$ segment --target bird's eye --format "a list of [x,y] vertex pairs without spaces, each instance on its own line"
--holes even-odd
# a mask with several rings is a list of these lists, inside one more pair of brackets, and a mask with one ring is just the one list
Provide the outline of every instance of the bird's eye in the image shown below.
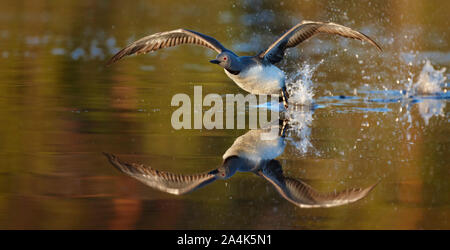
[[227,59],[227,57],[224,57],[223,60],[226,61]]

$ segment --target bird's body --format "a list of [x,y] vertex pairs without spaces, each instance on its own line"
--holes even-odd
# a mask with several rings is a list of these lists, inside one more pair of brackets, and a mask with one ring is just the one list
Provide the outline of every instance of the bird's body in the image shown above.
[[231,79],[241,88],[250,93],[260,95],[271,95],[273,94],[278,95],[285,86],[285,73],[276,66],[272,64],[268,63],[264,63],[261,59],[254,57],[241,57],[240,60],[247,66],[237,74],[234,74],[225,69],[224,70],[227,76]]
[[226,75],[230,78],[240,87],[250,93],[260,95],[269,95],[280,94],[286,107],[287,107],[287,100],[289,96],[285,86],[285,73],[274,65],[283,59],[285,50],[288,48],[294,47],[317,34],[324,33],[334,34],[349,38],[365,41],[373,45],[381,51],[381,48],[369,37],[359,32],[338,24],[328,22],[323,22],[303,21],[290,29],[281,36],[265,50],[256,55],[251,57],[245,56],[240,57],[230,50],[226,48],[214,38],[192,30],[182,29],[157,33],[143,38],[129,45],[120,51],[109,60],[108,65],[115,62],[128,55],[137,54],[142,54],[168,47],[184,44],[193,44],[202,46],[213,50],[218,53],[217,58],[209,62],[217,64],[225,69]]
[[259,165],[261,161],[265,161],[274,159],[283,153],[286,145],[284,136],[279,135],[284,131],[277,134],[272,132],[279,132],[279,124],[274,125],[274,124],[266,128],[255,130],[251,130],[245,134],[237,138],[232,145],[224,154],[222,157],[224,160],[230,157],[235,156],[239,157],[243,159],[247,159],[248,161],[253,162],[253,166]]

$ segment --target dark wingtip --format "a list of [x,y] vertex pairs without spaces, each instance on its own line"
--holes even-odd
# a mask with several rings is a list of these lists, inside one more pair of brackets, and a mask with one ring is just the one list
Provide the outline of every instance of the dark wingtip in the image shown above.
[[122,51],[119,51],[119,52],[109,59],[107,63],[106,62],[106,67],[108,67],[112,65],[114,63],[120,60],[124,55],[122,55]]
[[361,199],[367,196],[381,181],[381,179],[377,181],[377,182],[370,186],[362,190],[361,189],[361,194],[363,194],[361,198],[359,199]]
[[134,46],[133,48],[133,44],[131,44],[129,45],[118,52],[112,57],[110,58],[106,64],[107,67],[123,58],[124,57],[128,55],[131,55],[135,53],[143,47],[142,45],[140,46]]
[[381,46],[379,46],[374,40],[374,43],[377,48],[379,52],[383,52],[383,48],[382,50]]
[[105,152],[102,152],[103,156],[104,154],[108,160],[112,163],[113,160],[117,158],[115,155]]
[[112,165],[117,169],[122,172],[124,171],[121,168],[121,163],[115,155],[110,153],[104,152],[102,152],[106,157],[111,164]]
[[377,182],[372,185],[373,186],[368,187],[369,191],[369,192],[375,188],[381,181],[381,180],[380,178]]
[[108,61],[105,65],[107,67],[111,66],[111,64],[112,64],[116,61],[112,59],[114,58],[112,58],[109,60]]
[[[378,45],[378,43],[370,37],[367,35],[361,32],[357,32],[359,33],[365,37],[367,39],[366,42],[368,42],[377,48],[378,51],[381,52],[383,51],[380,45]],[[361,39],[359,40],[363,40],[365,39]]]
[[363,34],[370,42],[372,45],[376,47],[379,52],[383,52],[383,51],[380,45],[374,40],[368,36],[364,34]]

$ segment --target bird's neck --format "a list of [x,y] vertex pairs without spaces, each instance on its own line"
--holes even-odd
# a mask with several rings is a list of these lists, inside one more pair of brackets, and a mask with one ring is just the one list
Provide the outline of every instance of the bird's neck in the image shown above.
[[226,67],[224,67],[230,74],[237,75],[239,74],[242,68],[242,63],[238,56],[230,56],[230,62],[228,66]]

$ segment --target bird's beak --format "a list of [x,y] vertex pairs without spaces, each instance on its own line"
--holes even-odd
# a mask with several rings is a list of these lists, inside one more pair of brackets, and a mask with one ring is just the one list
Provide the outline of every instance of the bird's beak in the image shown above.
[[210,63],[217,64],[221,63],[220,62],[219,60],[215,59],[214,60],[210,60]]

